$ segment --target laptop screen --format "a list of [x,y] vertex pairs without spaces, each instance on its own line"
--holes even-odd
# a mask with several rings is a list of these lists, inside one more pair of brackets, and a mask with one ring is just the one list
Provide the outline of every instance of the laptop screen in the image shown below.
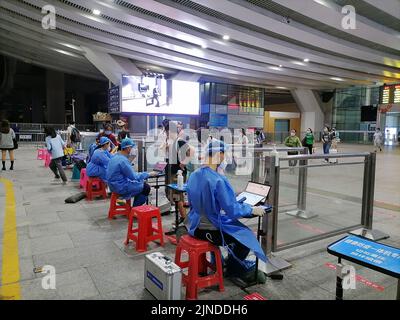
[[163,172],[167,164],[166,162],[157,162],[154,167],[153,169],[154,171]]
[[245,191],[258,195],[265,197],[267,197],[271,188],[270,186],[262,184],[252,182],[248,182],[248,184]]

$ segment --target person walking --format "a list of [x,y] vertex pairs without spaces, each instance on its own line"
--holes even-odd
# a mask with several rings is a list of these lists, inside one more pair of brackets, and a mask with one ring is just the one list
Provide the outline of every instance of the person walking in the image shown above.
[[2,170],[6,170],[5,164],[6,162],[6,155],[8,150],[11,164],[9,170],[13,170],[14,168],[14,151],[15,147],[14,143],[16,143],[16,136],[14,131],[10,126],[10,124],[8,120],[4,120],[1,122],[0,135],[0,149],[2,153]]
[[378,148],[381,152],[382,150],[383,140],[383,136],[381,131],[380,128],[376,128],[376,130],[373,136],[375,151],[376,153]]
[[46,127],[45,130],[46,137],[45,141],[46,141],[47,150],[51,153],[52,159],[49,166],[51,170],[54,174],[56,180],[62,179],[64,186],[67,182],[68,181],[62,166],[62,159],[64,156],[64,151],[66,144],[63,140],[60,135],[56,133],[55,129],[51,127]]
[[[325,154],[329,154],[330,146],[331,148],[332,139],[332,135],[329,127],[325,126],[323,130],[322,136],[323,148],[323,153]],[[323,162],[325,163],[329,163],[329,159],[327,158],[325,158]]]
[[71,147],[75,151],[79,145],[81,141],[81,135],[79,131],[75,126],[75,122],[74,121],[70,121],[70,124],[67,129],[67,146]]
[[[302,147],[302,144],[299,138],[296,134],[296,130],[294,129],[293,128],[290,132],[290,135],[287,137],[286,138],[284,142],[285,146],[290,147]],[[289,160],[289,166],[292,167],[293,167],[297,165],[297,160]],[[298,153],[298,151],[287,151],[288,155],[297,155]],[[291,171],[289,172],[293,173],[293,168],[291,168]]]
[[303,139],[302,144],[303,146],[308,148],[309,154],[312,154],[313,152],[314,140],[315,140],[313,132],[311,128],[308,128],[306,132],[306,134],[304,138]]

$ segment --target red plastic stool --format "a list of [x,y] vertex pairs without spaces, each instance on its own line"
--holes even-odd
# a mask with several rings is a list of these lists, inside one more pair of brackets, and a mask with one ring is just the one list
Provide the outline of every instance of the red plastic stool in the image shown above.
[[[129,215],[129,219],[127,237],[124,245],[129,245],[129,240],[132,240],[136,242],[136,252],[143,252],[147,251],[147,243],[156,240],[160,241],[161,246],[164,246],[163,231],[162,227],[161,216],[159,208],[153,206],[147,205],[141,205],[143,206],[133,207]],[[152,221],[155,217],[157,220],[157,228],[153,227]],[[137,227],[133,228],[134,219],[138,220],[137,221]]]
[[82,189],[86,190],[86,186],[88,178],[88,177],[86,173],[86,168],[82,168],[80,172],[80,188],[84,188]]
[[112,219],[116,215],[124,215],[129,218],[129,214],[131,211],[131,199],[127,200],[125,204],[123,205],[119,205],[118,206],[117,201],[120,195],[117,195],[119,194],[113,192],[111,196],[110,205],[108,216],[108,219]]
[[91,201],[92,201],[94,197],[98,196],[102,196],[105,199],[107,199],[106,185],[100,178],[94,177],[88,177],[87,183],[86,186],[86,200]]
[[43,149],[38,149],[37,152],[37,160],[45,160],[46,153],[48,152],[47,149],[45,149],[41,148]]
[[[198,289],[212,286],[218,283],[220,292],[224,292],[223,275],[223,270],[220,250],[219,247],[212,244],[210,242],[197,239],[188,235],[183,235],[180,239],[176,248],[175,259],[176,264],[183,269],[188,268],[187,274],[183,273],[183,277],[182,281],[186,288],[186,299],[189,300],[197,299],[197,293]],[[209,262],[206,255],[208,252],[213,253],[215,256],[216,265]],[[181,257],[182,251],[186,251],[188,253],[189,257],[188,261],[182,262]],[[215,271],[212,275],[200,276],[199,273],[203,273],[207,274],[207,269],[209,268]]]
[[52,159],[51,154],[50,152],[46,152],[45,155],[44,159],[44,163],[45,167],[49,167],[50,163]]

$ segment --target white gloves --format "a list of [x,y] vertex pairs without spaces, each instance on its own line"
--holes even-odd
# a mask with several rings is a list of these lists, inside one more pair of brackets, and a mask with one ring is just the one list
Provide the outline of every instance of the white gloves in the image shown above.
[[155,171],[151,171],[150,173],[149,171],[149,175],[150,177],[154,177],[158,175],[159,175],[159,173]]
[[253,207],[252,215],[253,213],[253,215],[263,217],[265,213],[265,209],[261,207]]

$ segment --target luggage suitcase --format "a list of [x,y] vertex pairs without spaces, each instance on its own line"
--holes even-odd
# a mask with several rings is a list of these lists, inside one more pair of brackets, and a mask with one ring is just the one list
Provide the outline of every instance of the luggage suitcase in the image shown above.
[[159,252],[154,252],[145,256],[144,283],[145,288],[158,300],[181,300],[182,296],[182,269],[174,263],[170,258]]

